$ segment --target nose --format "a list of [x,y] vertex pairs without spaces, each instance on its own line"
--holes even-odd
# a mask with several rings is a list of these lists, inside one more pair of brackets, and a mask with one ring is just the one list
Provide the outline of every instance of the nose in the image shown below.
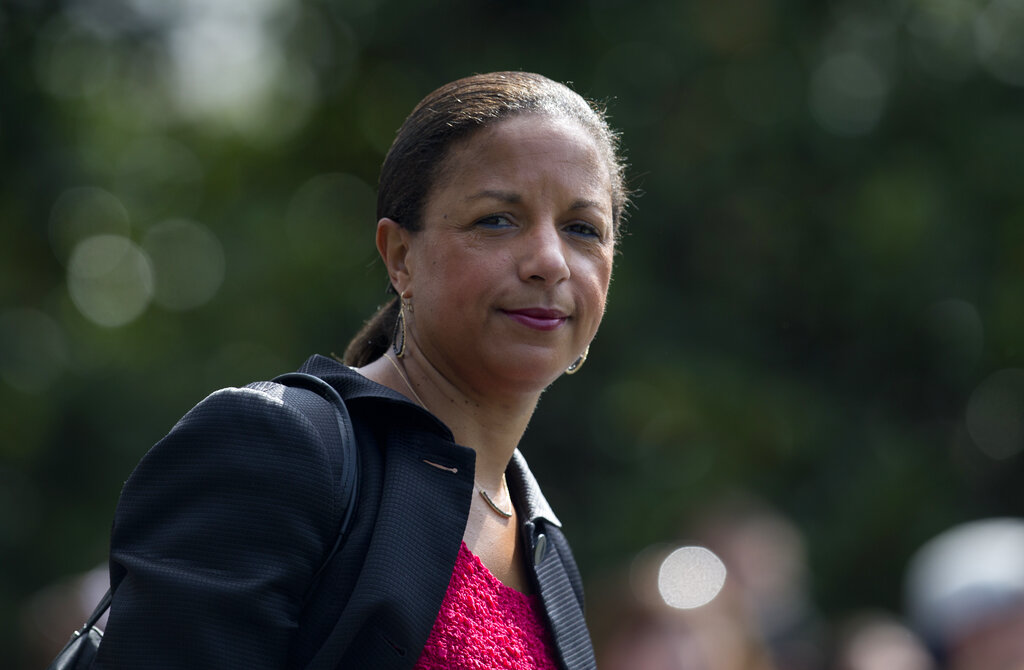
[[570,271],[563,239],[553,224],[532,227],[522,238],[523,243],[518,255],[519,273],[523,281],[540,281],[547,285],[554,285],[569,278]]

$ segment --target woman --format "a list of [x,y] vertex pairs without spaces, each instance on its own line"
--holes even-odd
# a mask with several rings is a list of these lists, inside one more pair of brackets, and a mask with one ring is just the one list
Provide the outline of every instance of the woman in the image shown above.
[[346,350],[346,366],[315,355],[300,370],[326,379],[343,396],[352,419],[360,461],[358,502],[342,548],[330,555],[340,522],[335,453],[279,385],[264,383],[216,392],[198,405],[144,458],[122,491],[112,536],[111,571],[114,600],[97,668],[288,668],[317,667],[358,668],[593,668],[593,655],[583,618],[579,576],[558,522],[516,448],[542,391],[562,374],[582,365],[604,311],[618,229],[627,197],[615,140],[603,117],[570,89],[536,74],[509,72],[474,76],[445,85],[420,102],[401,128],[381,170],[376,244],[397,297],[374,316]]

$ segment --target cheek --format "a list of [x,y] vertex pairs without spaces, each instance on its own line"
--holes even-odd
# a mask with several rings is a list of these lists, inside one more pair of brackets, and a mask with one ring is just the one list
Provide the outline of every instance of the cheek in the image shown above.
[[612,274],[612,260],[609,253],[608,257],[604,257],[597,260],[594,264],[593,273],[595,288],[600,294],[602,304],[606,301]]
[[595,263],[587,275],[588,279],[585,283],[583,289],[586,301],[591,306],[592,316],[595,322],[599,322],[603,315],[607,299],[611,276],[611,266],[610,262]]
[[496,274],[498,264],[494,258],[482,259],[479,255],[470,253],[449,253],[432,260],[429,268],[431,280],[430,292],[435,300],[443,300],[449,308],[465,307],[470,308],[482,299],[486,299],[487,289]]

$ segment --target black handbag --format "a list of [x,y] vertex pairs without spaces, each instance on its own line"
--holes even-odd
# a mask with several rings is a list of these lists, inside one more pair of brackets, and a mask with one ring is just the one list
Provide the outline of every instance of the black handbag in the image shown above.
[[108,590],[82,628],[74,632],[70,640],[48,667],[48,670],[88,670],[91,666],[96,655],[102,638],[102,631],[94,626],[109,608],[112,598],[112,592]]
[[[341,483],[343,490],[341,498],[348,501],[335,544],[326,560],[314,577],[313,584],[317,582],[320,575],[340,547],[353,515],[358,485],[358,455],[350,418],[342,398],[334,388],[318,377],[304,373],[294,372],[281,375],[272,381],[315,393],[333,405],[336,411],[337,425],[343,456],[343,467],[344,479]],[[69,641],[46,670],[90,670],[98,651],[104,633],[95,625],[111,605],[113,592],[109,589],[81,629],[74,632]],[[295,400],[298,405],[306,404],[306,400]]]

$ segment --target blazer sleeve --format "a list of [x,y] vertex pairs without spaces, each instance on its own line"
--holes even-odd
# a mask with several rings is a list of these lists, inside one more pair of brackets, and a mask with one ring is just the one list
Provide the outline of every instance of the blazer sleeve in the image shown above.
[[137,668],[197,670],[217,668],[279,669],[288,667],[289,646],[307,590],[333,544],[339,518],[333,465],[323,437],[303,415],[270,392],[248,388],[218,390],[194,408],[142,460],[124,486],[115,514],[111,545],[111,581],[115,589],[110,615],[95,667],[108,670]]

